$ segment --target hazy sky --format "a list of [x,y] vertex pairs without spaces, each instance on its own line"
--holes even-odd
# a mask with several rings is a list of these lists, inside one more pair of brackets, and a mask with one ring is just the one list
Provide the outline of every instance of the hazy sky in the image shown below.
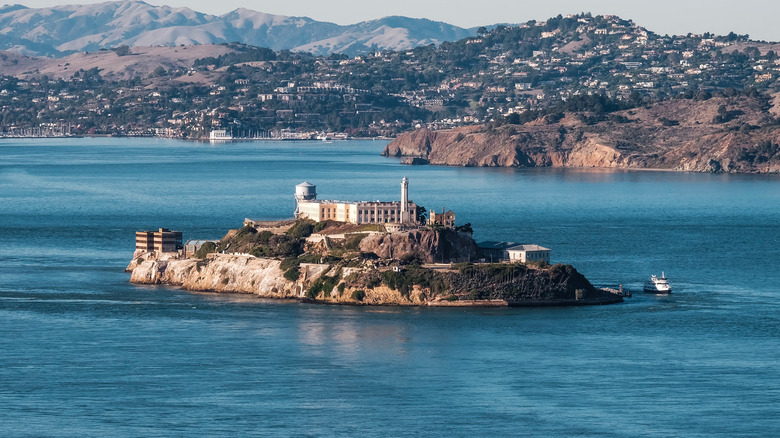
[[[244,0],[147,0],[152,5],[186,6],[201,12],[220,14],[242,7],[268,13],[295,16],[305,16],[318,20],[346,24],[393,15],[432,19],[466,27],[497,23],[518,23],[533,19],[544,19],[555,15],[587,11],[597,14],[615,14],[633,21],[659,34],[678,34],[711,32],[724,35],[731,31],[742,34],[750,34],[753,39],[780,41],[780,0],[446,0],[313,0],[256,1]],[[17,0],[28,7],[41,7],[63,4],[99,3],[95,0]]]

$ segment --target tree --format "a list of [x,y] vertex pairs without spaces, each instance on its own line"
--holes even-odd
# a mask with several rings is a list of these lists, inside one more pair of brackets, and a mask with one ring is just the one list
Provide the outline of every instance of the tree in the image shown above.
[[416,212],[416,219],[418,223],[423,224],[427,223],[427,220],[428,216],[426,208],[421,206],[418,206]]
[[111,50],[115,52],[118,56],[126,56],[130,54],[131,53],[130,48],[128,45],[122,45],[111,49]]
[[207,254],[208,254],[212,253],[216,251],[216,245],[212,242],[208,241],[210,242],[205,242],[201,247],[196,253],[195,256],[200,259],[205,259]]

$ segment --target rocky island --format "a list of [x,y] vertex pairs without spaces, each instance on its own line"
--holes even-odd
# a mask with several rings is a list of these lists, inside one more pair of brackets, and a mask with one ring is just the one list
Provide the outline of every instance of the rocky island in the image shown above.
[[[622,302],[622,295],[595,287],[570,265],[549,265],[549,249],[536,245],[499,245],[495,242],[483,242],[482,247],[473,240],[471,225],[455,226],[455,213],[431,211],[428,217],[424,208],[408,199],[408,178],[401,180],[401,201],[340,201],[318,200],[316,186],[304,181],[295,187],[295,221],[257,221],[246,218],[242,228],[229,231],[222,239],[213,241],[190,241],[181,246],[182,233],[162,228],[157,231],[136,232],[136,252],[127,270],[135,284],[168,284],[195,291],[249,293],[268,298],[293,299],[327,303],[372,305],[489,306],[579,305]],[[486,258],[504,263],[485,263]]]
[[329,221],[320,223],[302,219],[274,224],[250,225],[231,231],[219,242],[207,242],[193,255],[174,252],[137,251],[127,269],[131,274],[131,282],[137,284],[166,284],[194,291],[254,294],[261,297],[337,304],[423,306],[519,306],[604,304],[621,302],[623,297],[595,287],[570,265],[550,265],[540,262],[516,263],[449,263],[454,260],[477,259],[477,246],[468,233],[442,228],[427,228],[387,233],[382,227],[371,225],[360,226]]

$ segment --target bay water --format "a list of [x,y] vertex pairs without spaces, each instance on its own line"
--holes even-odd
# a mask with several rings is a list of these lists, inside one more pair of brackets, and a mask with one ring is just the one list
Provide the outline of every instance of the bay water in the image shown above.
[[[0,142],[0,435],[5,436],[617,436],[772,436],[780,433],[780,253],[780,178],[776,175],[721,175],[648,171],[461,168],[405,165],[379,155],[387,141],[198,143],[165,140],[92,138],[88,139],[7,139]],[[278,219],[292,216],[294,186],[304,180],[317,185],[319,199],[399,200],[402,177],[410,178],[410,199],[430,210],[453,209],[459,224],[472,223],[476,240],[507,240],[551,247],[553,262],[572,264],[597,286],[630,287],[635,295],[618,305],[572,308],[456,309],[326,306],[260,299],[252,296],[192,293],[168,287],[133,286],[123,270],[132,257],[135,231],[165,227],[183,231],[185,239],[222,237],[230,228],[239,228],[244,218]],[[664,297],[640,293],[643,280],[664,270],[675,292]]]

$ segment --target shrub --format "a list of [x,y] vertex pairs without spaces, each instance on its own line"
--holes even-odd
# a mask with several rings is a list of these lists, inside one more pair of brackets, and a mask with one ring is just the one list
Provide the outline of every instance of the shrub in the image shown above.
[[298,267],[299,266],[299,262],[298,258],[294,257],[290,257],[285,259],[280,263],[280,269],[286,271],[294,267]]
[[365,297],[365,292],[362,290],[356,290],[352,292],[351,297],[353,300],[362,302]]
[[343,293],[345,289],[345,283],[340,283],[337,288],[337,291],[338,289],[340,295],[343,294]]
[[361,233],[358,234],[353,234],[346,237],[344,245],[344,248],[348,250],[358,250],[360,242],[369,234]]
[[319,222],[314,225],[314,227],[313,232],[316,233],[320,232],[328,226],[328,223],[326,222]]
[[296,260],[300,263],[320,263],[320,262],[322,258],[320,255],[316,254],[301,254]]
[[267,243],[271,240],[269,239],[275,234],[267,230],[265,230],[257,234],[256,239],[257,243]]
[[300,276],[300,271],[298,267],[299,266],[294,266],[285,271],[284,276],[287,280],[292,281],[297,281]]
[[137,265],[143,264],[144,260],[142,257],[138,257],[136,260]]
[[287,232],[288,235],[299,238],[303,238],[308,237],[313,233],[314,229],[314,222],[308,219],[298,219],[295,223]]
[[469,267],[473,265],[470,263],[464,262],[462,263],[457,263],[453,265],[453,268],[459,272],[460,273],[462,273]]
[[256,247],[249,251],[249,254],[256,257],[266,257],[271,256],[274,254],[273,253],[269,247],[265,246],[258,246],[260,247]]
[[257,234],[258,232],[254,227],[247,225],[240,229],[236,235],[236,238],[241,238],[247,235]]
[[340,273],[335,274],[337,275],[331,276],[323,276],[314,281],[314,282],[309,289],[308,294],[314,296],[310,296],[310,298],[316,297],[321,291],[326,295],[331,293],[335,286],[339,283],[340,279]]
[[338,272],[333,276],[328,276],[323,278],[323,284],[322,289],[326,294],[330,294],[333,290],[335,286],[339,283],[340,279],[340,272]]
[[225,278],[222,280],[222,284],[224,285],[227,285],[229,282],[229,278]]
[[322,290],[322,282],[318,281],[315,281],[310,287],[307,291],[306,295],[308,298],[315,299],[319,294]]
[[214,253],[216,250],[216,245],[212,242],[205,242],[201,247],[196,253],[195,256],[200,259],[205,259],[207,255],[207,254]]

